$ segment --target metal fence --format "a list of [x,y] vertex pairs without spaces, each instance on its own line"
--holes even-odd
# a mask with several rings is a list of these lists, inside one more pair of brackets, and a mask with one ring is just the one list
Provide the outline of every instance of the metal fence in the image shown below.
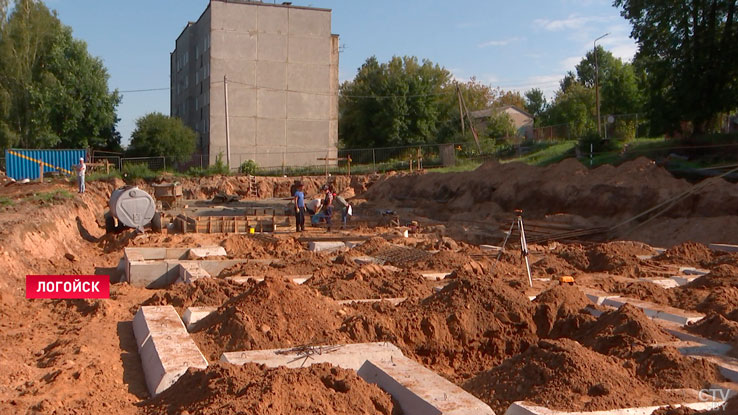
[[128,167],[136,165],[146,166],[148,169],[156,171],[161,170],[165,170],[167,167],[166,157],[162,156],[155,157],[143,157],[121,158],[120,161],[121,170],[125,170]]

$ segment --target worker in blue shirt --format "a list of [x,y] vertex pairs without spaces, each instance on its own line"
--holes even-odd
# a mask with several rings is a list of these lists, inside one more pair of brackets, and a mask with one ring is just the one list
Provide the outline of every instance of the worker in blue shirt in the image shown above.
[[302,183],[297,183],[297,188],[294,194],[294,203],[296,223],[296,232],[300,232],[304,231],[305,227],[305,196],[303,191],[303,187],[304,187]]

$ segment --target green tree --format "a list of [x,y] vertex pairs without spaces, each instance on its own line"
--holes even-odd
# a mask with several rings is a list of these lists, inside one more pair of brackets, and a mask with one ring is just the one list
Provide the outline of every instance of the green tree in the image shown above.
[[492,114],[487,121],[487,125],[486,134],[492,138],[503,138],[515,136],[517,133],[514,123],[510,116],[505,111],[497,111]]
[[9,0],[0,0],[0,143],[3,147],[18,146],[31,148],[48,147],[103,147],[112,140],[116,121],[115,109],[121,100],[117,92],[108,92],[108,74],[101,61],[89,55],[85,43],[73,38],[71,29],[63,24],[42,2],[33,0],[16,0],[10,13]]
[[545,96],[542,90],[537,88],[533,88],[525,92],[525,105],[524,109],[534,116],[537,123],[540,116],[546,111],[548,104]]
[[738,19],[736,13],[737,2],[733,0],[654,0],[650,1],[634,0],[614,0],[614,6],[622,8],[621,13],[634,26],[631,35],[637,42],[639,48],[635,59],[636,65],[647,73],[648,96],[651,124],[666,130],[680,130],[680,121],[691,121],[696,135],[704,133],[711,120],[718,114],[738,107]]
[[[622,61],[615,57],[611,52],[606,50],[599,44],[595,49],[589,51],[576,67],[576,78],[579,83],[589,88],[594,88],[596,79],[594,73],[598,72],[600,85],[602,85],[602,82],[609,77],[611,73],[618,64],[622,65]],[[595,62],[595,52],[596,50],[597,62]],[[596,66],[598,70],[596,72]]]
[[595,118],[595,97],[594,90],[578,83],[574,83],[565,91],[558,91],[551,106],[548,111],[547,117],[550,124],[554,125],[559,124],[568,124],[571,137],[580,137],[586,133],[596,129]]
[[345,82],[340,86],[339,113],[339,138],[345,147],[377,147],[425,143],[437,141],[440,126],[446,120],[451,109],[450,90],[451,75],[449,71],[427,60],[419,62],[417,57],[393,57],[389,62],[380,64],[375,57],[371,57],[363,64],[354,80]]
[[468,120],[464,118],[464,123],[466,123],[465,136],[462,135],[461,126],[461,115],[456,88],[457,84],[467,108],[471,112],[484,109],[489,107],[495,96],[495,92],[491,86],[481,83],[473,76],[469,81],[461,83],[450,83],[443,88],[448,94],[443,96],[443,102],[445,117],[441,122],[437,137],[437,142],[454,142],[459,143],[473,140],[471,131],[468,127]]
[[181,162],[188,160],[195,151],[197,135],[195,131],[184,125],[180,119],[167,116],[154,111],[136,120],[136,127],[132,134],[132,139],[127,151],[128,156],[163,156],[170,157],[176,161]]
[[516,106],[522,109],[526,108],[525,107],[525,101],[523,97],[518,91],[505,91],[498,88],[496,91],[497,95],[493,100],[493,106],[499,107],[502,106],[511,105]]

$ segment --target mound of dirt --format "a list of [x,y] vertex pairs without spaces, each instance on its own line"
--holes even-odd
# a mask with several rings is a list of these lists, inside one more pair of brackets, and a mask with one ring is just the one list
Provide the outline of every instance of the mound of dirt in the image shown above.
[[443,271],[454,270],[472,262],[472,258],[467,255],[448,250],[444,250],[434,254],[429,257],[407,263],[407,267],[420,270],[432,270]]
[[355,254],[352,256],[363,255],[373,255],[392,246],[385,238],[379,237],[374,237],[351,249],[349,252]]
[[250,284],[237,284],[223,279],[211,278],[202,278],[195,281],[191,284],[174,284],[167,289],[158,291],[140,305],[145,306],[172,305],[180,313],[186,308],[194,306],[206,306],[219,307],[225,303],[230,299],[239,295],[245,292],[250,288]]
[[213,361],[217,360],[223,352],[230,351],[281,348],[307,344],[328,344],[339,343],[346,338],[337,333],[345,313],[335,301],[321,295],[311,288],[297,285],[285,279],[274,277],[266,277],[263,281],[257,284],[222,307],[207,320],[208,324],[193,335],[203,352]]
[[715,313],[711,313],[711,314],[697,322],[688,325],[684,328],[693,333],[713,340],[725,342],[732,342],[738,339],[738,322],[730,320],[719,314]]
[[558,285],[553,288],[543,292],[536,297],[534,302],[537,306],[534,318],[537,328],[537,332],[538,336],[544,338],[548,336],[556,321],[565,319],[571,316],[579,314],[582,309],[592,304],[588,299],[577,287],[568,285]]
[[584,345],[600,353],[610,355],[626,356],[632,353],[634,348],[643,347],[651,344],[677,340],[645,315],[642,310],[629,304],[625,304],[618,309],[603,313],[599,318],[579,331],[569,336]]
[[586,271],[593,272],[606,272],[623,276],[640,276],[640,260],[636,257],[639,255],[649,255],[654,253],[653,249],[649,246],[640,242],[626,241],[617,241],[601,244],[597,244],[588,248],[586,254],[589,266]]
[[716,267],[711,269],[711,272],[696,279],[685,286],[691,288],[705,288],[728,287],[734,287],[738,288],[738,267],[727,265],[719,265]]
[[590,350],[571,340],[541,340],[524,352],[505,361],[500,365],[476,376],[464,384],[464,388],[490,405],[496,413],[503,413],[513,401],[529,401],[555,410],[572,411],[589,411],[665,404],[673,401],[668,393],[658,391],[649,385],[639,380],[615,358],[604,356]]
[[380,304],[357,306],[357,314],[347,319],[340,330],[356,342],[389,341],[400,347],[405,355],[410,356],[452,379],[462,380],[499,363],[506,358],[521,352],[538,340],[533,319],[534,306],[522,293],[511,288],[502,281],[460,278],[453,281],[442,290],[421,301],[408,300],[395,307]]
[[648,347],[644,351],[636,353],[634,357],[637,366],[636,371],[638,377],[658,389],[668,389],[689,388],[699,390],[710,387],[710,385],[726,381],[715,364],[706,360],[693,358],[682,355],[678,350],[670,346],[664,347]]
[[408,270],[395,271],[384,266],[373,264],[367,264],[354,271],[347,274],[342,274],[333,270],[327,276],[320,272],[308,280],[305,284],[316,289],[322,294],[336,300],[360,299],[397,298],[401,297],[418,298],[423,298],[432,294],[432,285],[421,275]]
[[686,265],[702,267],[708,266],[713,259],[713,251],[705,245],[700,243],[690,241],[671,247],[653,259],[657,261],[681,265]]
[[376,386],[367,383],[357,376],[354,371],[333,367],[328,364],[316,364],[305,368],[289,369],[284,367],[272,368],[251,363],[241,366],[216,363],[203,370],[190,369],[171,387],[155,398],[144,403],[144,413],[154,415],[167,414],[171,415],[189,413],[204,415],[234,414],[275,415],[289,414],[326,415],[351,414],[375,414],[390,415],[400,412],[395,407],[390,396]]

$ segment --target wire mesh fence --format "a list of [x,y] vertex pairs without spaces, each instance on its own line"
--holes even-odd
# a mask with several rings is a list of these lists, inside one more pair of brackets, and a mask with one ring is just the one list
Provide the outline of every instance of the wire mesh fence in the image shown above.
[[156,157],[142,157],[122,158],[120,159],[121,165],[121,170],[125,170],[127,166],[131,166],[136,165],[145,166],[149,169],[154,171],[165,170],[167,167],[166,157],[162,156],[158,156]]

